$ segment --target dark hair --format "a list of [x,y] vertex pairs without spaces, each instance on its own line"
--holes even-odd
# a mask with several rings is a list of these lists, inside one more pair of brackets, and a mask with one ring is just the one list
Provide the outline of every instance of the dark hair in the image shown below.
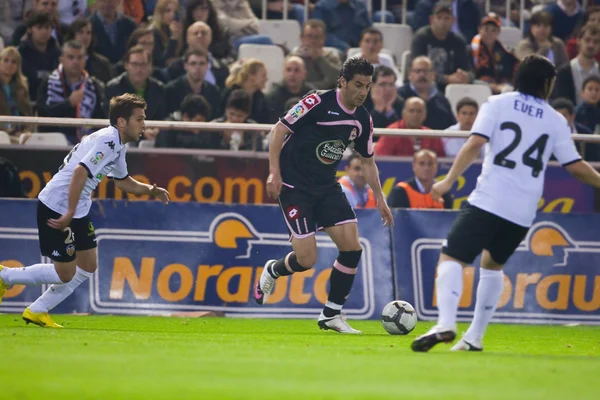
[[556,98],[553,102],[552,100],[551,106],[556,110],[565,109],[569,115],[573,115],[575,109],[574,105],[569,99],[565,98]]
[[393,69],[387,66],[383,65],[378,65],[374,70],[374,72],[372,76],[372,82],[375,83],[378,81],[379,77],[392,76],[393,76],[395,81],[398,78],[395,73]]
[[146,54],[148,58],[148,62],[152,65],[152,54],[148,53],[144,47],[140,45],[135,45],[127,50],[127,51],[123,58],[123,64],[128,63],[131,55],[139,53]]
[[346,165],[348,168],[355,159],[359,159],[360,161],[360,155],[356,151],[352,151],[351,155],[347,158],[347,162]]
[[[66,36],[65,35],[65,40],[74,40],[77,33],[81,32],[88,24],[91,28],[91,21],[83,17],[79,17],[73,21],[69,26]],[[89,49],[94,48],[96,41],[93,33]]]
[[343,77],[348,83],[357,75],[369,76],[372,77],[374,70],[373,65],[369,63],[366,59],[357,57],[353,57],[346,60],[343,64],[340,71],[340,78]]
[[319,28],[320,28],[326,36],[327,32],[327,29],[325,24],[322,20],[314,19],[310,19],[306,21],[305,21],[302,27],[302,30],[301,35],[303,35],[306,27]]
[[213,42],[217,42],[220,38],[222,33],[219,23],[217,14],[211,1],[209,0],[190,0],[186,5],[185,9],[184,30],[183,28],[185,46],[187,46],[187,36],[185,33],[190,26],[195,22],[196,22],[193,17],[193,11],[198,7],[205,4],[208,6],[209,12],[206,24],[211,28],[212,32]]
[[212,108],[204,96],[195,94],[190,94],[185,96],[181,104],[180,109],[182,115],[185,114],[191,119],[192,119],[198,115],[204,116],[206,120],[212,119]]
[[42,12],[34,11],[27,19],[26,25],[28,29],[29,29],[35,26],[42,25],[46,25],[55,26],[55,21],[54,17],[50,14],[46,12]]
[[463,107],[468,106],[474,107],[478,112],[478,108],[479,109],[477,101],[472,98],[468,97],[463,97],[465,98],[460,99],[456,106],[456,109],[457,115]]
[[83,50],[84,52],[88,52],[87,51],[82,43],[76,40],[69,40],[65,42],[64,43],[61,49],[63,53],[67,48],[75,50]]
[[137,28],[136,28],[131,34],[127,42],[127,49],[129,49],[137,45],[140,38],[147,35],[154,35],[154,30],[150,28],[147,26],[141,26]]
[[586,34],[584,33],[588,33],[593,36],[598,35],[600,34],[600,25],[596,24],[589,23],[582,27],[579,31],[576,38],[580,39]]
[[[530,28],[528,32],[527,31],[527,36],[531,42],[536,43],[531,28],[535,25],[549,25],[551,28],[553,20],[552,14],[545,10],[536,12],[532,15],[529,22],[530,24]],[[554,36],[550,32],[550,40]]]
[[209,57],[207,51],[203,49],[188,49],[184,54],[183,59],[185,63],[187,63],[190,57],[193,56],[203,57],[208,61]]
[[118,119],[123,117],[126,121],[133,115],[133,111],[138,108],[146,109],[147,105],[146,101],[142,98],[134,94],[126,93],[119,96],[113,97],[110,101],[109,115],[110,125],[116,126]]
[[587,25],[590,18],[592,14],[600,13],[600,7],[598,6],[589,6],[585,11],[582,18],[580,20],[574,29],[571,36],[575,37],[580,38],[580,33],[582,28],[586,25]]
[[236,89],[231,92],[226,103],[226,108],[232,108],[246,112],[248,114],[250,114],[252,100],[250,96],[247,92],[242,89]]
[[556,70],[553,64],[545,57],[536,54],[526,56],[522,61],[517,69],[515,81],[515,89],[521,93],[543,99],[547,98],[550,93],[546,93],[550,86],[549,84],[556,76]]
[[381,31],[377,29],[372,27],[367,27],[369,28],[364,29],[361,34],[360,41],[362,41],[363,37],[368,34],[374,34],[379,35],[380,40],[383,42],[383,36]]
[[582,86],[581,87],[582,91],[583,91],[588,83],[592,82],[600,84],[600,76],[595,74],[588,76],[583,82]]

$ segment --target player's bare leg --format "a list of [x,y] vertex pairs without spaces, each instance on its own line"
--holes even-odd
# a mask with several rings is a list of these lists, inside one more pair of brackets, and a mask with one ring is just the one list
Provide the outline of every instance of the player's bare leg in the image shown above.
[[326,228],[325,232],[329,235],[336,245],[339,251],[339,255],[334,263],[330,279],[330,289],[327,302],[322,312],[319,317],[319,327],[326,330],[330,329],[341,333],[358,334],[363,332],[353,329],[341,316],[341,310],[346,300],[350,293],[361,257],[362,249],[360,245],[357,224],[356,222],[353,222]]
[[[97,268],[97,263],[96,259],[97,252],[96,247],[92,249],[77,252],[76,263],[77,265],[75,275],[68,283],[58,284],[54,284],[41,296],[25,310],[22,316],[24,320],[34,323],[41,326],[52,327],[62,327],[52,321],[47,313],[67,298],[73,291],[90,277],[91,277]],[[43,325],[37,322],[45,322]]]
[[302,272],[311,269],[316,262],[317,258],[317,249],[315,236],[314,233],[300,237],[292,236],[292,245],[293,251],[289,253],[284,257],[278,260],[268,260],[264,267],[259,281],[255,287],[254,295],[255,301],[259,304],[265,304],[274,287],[276,279],[282,276],[288,276],[298,272]]
[[484,250],[482,254],[479,283],[478,284],[474,316],[472,323],[463,337],[451,350],[456,351],[483,351],[483,337],[487,327],[492,318],[503,291],[504,285],[504,275],[502,271],[503,265],[496,263],[493,259],[488,251]]
[[436,296],[439,312],[437,325],[424,334],[416,338],[411,345],[412,350],[418,352],[426,352],[439,343],[449,343],[455,340],[456,334],[456,317],[458,309],[459,301],[462,295],[463,287],[463,269],[465,264],[445,254],[441,254],[438,262],[436,284]]

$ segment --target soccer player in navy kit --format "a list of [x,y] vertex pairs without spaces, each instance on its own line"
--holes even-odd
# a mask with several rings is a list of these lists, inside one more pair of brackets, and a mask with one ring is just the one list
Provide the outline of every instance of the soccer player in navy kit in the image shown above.
[[321,228],[330,236],[338,248],[339,254],[333,265],[330,281],[330,290],[327,302],[317,321],[321,329],[331,329],[341,333],[358,334],[362,333],[350,327],[340,314],[345,301],[351,290],[362,252],[359,240],[356,217],[336,178],[337,167],[347,146],[354,142],[354,149],[360,154],[363,167],[363,173],[377,200],[377,207],[385,224],[393,225],[393,217],[383,195],[379,179],[378,170],[373,158],[373,126],[370,114],[362,105],[370,90],[373,67],[367,60],[359,58],[350,58],[342,66],[337,90],[311,92],[287,112],[272,129],[269,155],[270,171],[267,181],[267,193],[278,200],[291,236],[293,251],[280,260],[268,260],[253,294],[257,303],[264,304],[272,291],[277,278],[308,270],[313,267],[317,259],[315,232]]

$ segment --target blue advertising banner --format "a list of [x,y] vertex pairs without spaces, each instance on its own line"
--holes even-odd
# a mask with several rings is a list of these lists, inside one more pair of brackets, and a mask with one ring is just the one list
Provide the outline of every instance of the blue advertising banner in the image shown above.
[[[600,236],[597,227],[600,222],[600,217],[593,215],[569,214],[540,214],[527,236],[505,267],[505,287],[495,318],[499,321],[535,323],[566,323],[570,322],[600,324]],[[413,303],[421,319],[431,320],[437,317],[435,293],[435,270],[442,243],[457,213],[440,211],[395,211],[396,223],[393,236],[394,249],[395,279],[398,297]],[[470,320],[473,314],[478,277],[479,258],[464,270],[464,291],[460,302],[458,315],[460,320]]]
[[[218,311],[237,315],[271,317],[316,317],[326,301],[331,266],[338,253],[334,243],[323,233],[317,235],[319,255],[316,267],[311,271],[279,279],[267,304],[259,307],[253,300],[252,292],[266,260],[280,258],[292,250],[279,207],[188,203],[172,203],[166,206],[153,202],[95,201],[91,215],[97,234],[99,269],[92,279],[78,290],[56,311],[128,314],[144,314],[204,311]],[[364,252],[352,292],[343,310],[349,317],[357,319],[379,318],[379,312],[393,297],[390,236],[387,228],[382,227],[379,215],[371,210],[358,210],[360,239]],[[0,263],[11,267],[29,265],[40,262],[35,215],[37,202],[25,200],[0,200],[2,215],[0,222]],[[15,286],[4,298],[0,311],[21,311],[41,293],[41,288],[26,288]]]

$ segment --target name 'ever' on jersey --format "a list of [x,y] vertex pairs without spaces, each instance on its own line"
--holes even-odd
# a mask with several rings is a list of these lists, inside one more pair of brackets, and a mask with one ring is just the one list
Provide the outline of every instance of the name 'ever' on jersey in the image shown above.
[[280,155],[280,168],[283,182],[286,186],[308,191],[319,191],[337,185],[336,170],[346,148],[350,143],[354,142],[354,149],[362,156],[368,158],[373,156],[373,126],[371,117],[367,110],[362,105],[353,110],[349,110],[341,104],[340,93],[336,90],[310,92],[284,115],[280,118],[280,122],[287,127],[290,132],[286,138]]
[[517,92],[512,92],[490,97],[482,107],[471,130],[472,134],[486,137],[489,141],[482,168],[482,172],[477,181],[477,186],[468,199],[468,203],[521,226],[530,227],[535,218],[538,203],[543,193],[545,170],[552,153],[564,167],[581,159],[571,138],[571,131],[565,118],[551,107],[546,101]]
[[69,152],[58,171],[39,194],[38,199],[52,210],[62,215],[68,211],[68,195],[70,182],[74,171],[77,165],[82,165],[87,171],[88,175],[73,218],[81,218],[87,215],[91,207],[91,195],[105,175],[115,179],[125,179],[128,175],[125,157],[126,153],[126,146],[122,143],[117,129],[110,125],[86,137]]

